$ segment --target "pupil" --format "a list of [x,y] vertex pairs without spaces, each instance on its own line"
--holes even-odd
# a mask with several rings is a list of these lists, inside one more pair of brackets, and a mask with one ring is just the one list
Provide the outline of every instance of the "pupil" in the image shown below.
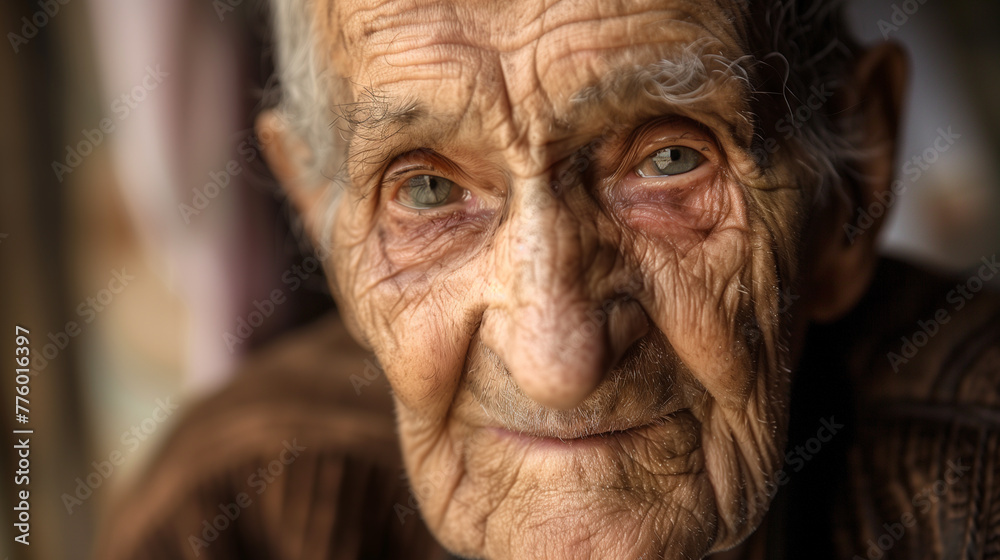
[[671,164],[680,160],[682,156],[679,150],[671,149],[660,151],[654,159],[660,171],[665,171]]
[[426,175],[411,178],[410,183],[411,196],[415,203],[426,205],[431,205],[438,204],[446,198],[450,190],[449,186],[445,181],[438,177]]

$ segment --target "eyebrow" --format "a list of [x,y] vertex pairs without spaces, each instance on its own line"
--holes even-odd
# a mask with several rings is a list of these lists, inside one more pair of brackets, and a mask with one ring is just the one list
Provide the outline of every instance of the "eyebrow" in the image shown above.
[[415,100],[400,101],[366,88],[359,95],[356,101],[337,105],[334,110],[338,118],[331,124],[337,128],[340,121],[344,121],[351,135],[367,141],[382,141],[405,128],[413,126],[420,120],[428,116],[429,112],[423,104]]
[[[392,138],[407,131],[425,130],[428,128],[424,123],[431,120],[440,122],[440,117],[434,117],[424,104],[416,100],[404,100],[396,99],[366,88],[358,96],[356,101],[341,104],[334,107],[335,118],[330,127],[348,135],[348,146],[344,165],[349,175],[353,175],[350,169],[360,165],[358,172],[366,174],[362,169],[366,168],[373,173],[391,158],[403,142],[393,141]],[[370,177],[360,177],[364,183]],[[410,134],[409,138],[411,144],[414,134]]]
[[609,72],[596,84],[585,87],[572,96],[570,110],[557,118],[563,126],[572,127],[573,123],[586,122],[599,115],[606,119],[625,123],[643,116],[644,112],[661,112],[665,107],[710,117],[725,125],[727,135],[739,139],[752,136],[753,118],[748,106],[725,115],[707,106],[724,90],[733,87],[738,99],[749,100],[751,92],[748,68],[744,67],[750,56],[731,61],[720,55],[698,55],[689,47],[677,58],[664,58],[645,66],[622,67]]

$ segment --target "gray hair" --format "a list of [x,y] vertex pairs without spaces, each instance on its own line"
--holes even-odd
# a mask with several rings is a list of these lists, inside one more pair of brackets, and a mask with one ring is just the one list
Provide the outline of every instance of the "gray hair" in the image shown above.
[[[857,179],[858,162],[867,155],[861,152],[857,115],[841,106],[839,97],[847,86],[860,48],[847,26],[843,13],[845,0],[758,0],[749,2],[747,38],[748,51],[756,60],[754,67],[755,111],[757,122],[754,153],[764,156],[756,158],[762,167],[768,167],[770,151],[765,147],[769,139],[778,139],[783,148],[791,150],[800,172],[810,176],[815,187],[806,194],[813,203],[822,204],[832,196],[845,198],[851,183]],[[817,95],[817,90],[826,90],[830,96],[821,100],[820,109],[815,109],[809,104]]]
[[304,140],[312,151],[312,158],[305,178],[312,184],[339,173],[346,145],[343,137],[329,125],[335,110],[335,93],[337,83],[326,55],[316,47],[321,44],[313,19],[315,0],[270,0],[270,7],[272,16],[276,69],[280,85],[278,104],[279,115],[292,132]]

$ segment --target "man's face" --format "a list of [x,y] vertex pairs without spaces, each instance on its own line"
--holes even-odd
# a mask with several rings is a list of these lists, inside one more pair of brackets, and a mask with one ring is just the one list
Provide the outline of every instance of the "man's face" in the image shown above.
[[578,0],[552,3],[530,1],[454,2],[347,0],[320,4],[314,16],[324,19],[330,56],[348,82],[353,103],[343,105],[351,125],[347,188],[336,208],[331,269],[339,305],[356,334],[375,351],[393,386],[404,458],[425,520],[442,543],[461,555],[495,558],[693,558],[735,545],[756,526],[768,504],[765,484],[778,468],[787,417],[788,362],[779,322],[779,270],[795,269],[795,262],[779,262],[775,246],[789,246],[799,225],[790,221],[799,193],[756,168],[748,152],[753,130],[747,82],[739,77],[741,14],[728,2]]

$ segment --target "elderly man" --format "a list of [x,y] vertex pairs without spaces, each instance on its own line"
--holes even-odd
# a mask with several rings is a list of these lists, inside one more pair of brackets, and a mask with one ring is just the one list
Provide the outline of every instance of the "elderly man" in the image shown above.
[[[882,217],[900,190],[891,173],[906,69],[903,54],[891,44],[865,50],[850,40],[830,3],[801,1],[493,2],[275,0],[274,12],[282,102],[257,121],[269,162],[322,256],[343,322],[318,328],[261,357],[231,388],[190,415],[132,507],[116,555],[142,557],[143,550],[189,557],[432,557],[442,551],[468,558],[884,558],[1000,558],[999,304],[992,295],[965,290],[877,256],[874,243]],[[383,373],[390,386],[399,445],[412,496],[392,470],[391,428],[376,410]],[[347,332],[378,359],[370,362],[346,340]],[[982,280],[997,272],[996,259],[983,259]]]

